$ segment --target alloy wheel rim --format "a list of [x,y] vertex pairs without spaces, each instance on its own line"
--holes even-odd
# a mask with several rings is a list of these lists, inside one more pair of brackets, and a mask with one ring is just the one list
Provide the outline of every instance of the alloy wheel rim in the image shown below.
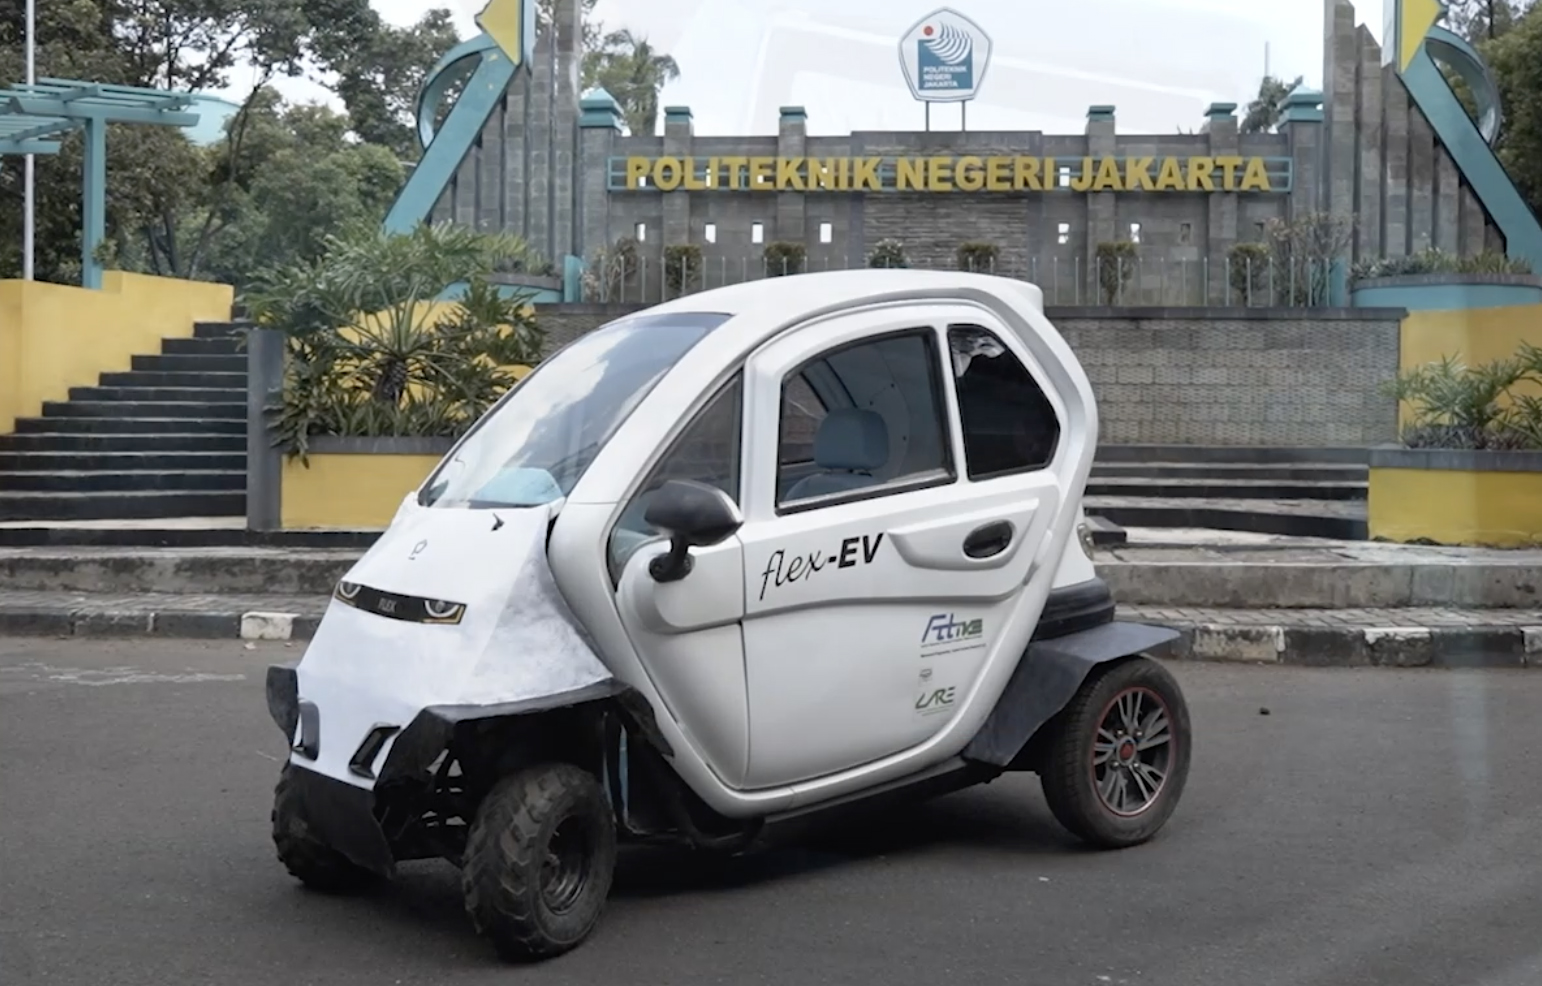
[[1134,818],[1150,810],[1166,789],[1175,750],[1173,718],[1165,700],[1150,688],[1137,686],[1123,689],[1111,699],[1098,719],[1089,769],[1094,791],[1105,809],[1120,818]]

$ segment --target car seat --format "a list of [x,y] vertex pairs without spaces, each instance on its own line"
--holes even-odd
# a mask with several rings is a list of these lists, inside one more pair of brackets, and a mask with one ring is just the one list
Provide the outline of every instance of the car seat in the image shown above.
[[851,491],[875,485],[880,481],[871,472],[884,466],[889,458],[889,436],[884,418],[874,411],[856,408],[841,408],[829,412],[820,425],[814,440],[814,464],[821,471],[803,478],[788,491],[787,500],[796,500]]

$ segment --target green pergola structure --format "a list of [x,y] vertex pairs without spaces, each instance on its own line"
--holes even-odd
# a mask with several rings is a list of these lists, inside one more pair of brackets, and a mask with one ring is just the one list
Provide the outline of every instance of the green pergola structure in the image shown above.
[[19,85],[0,90],[0,155],[57,154],[61,139],[80,129],[84,134],[82,189],[82,287],[101,288],[102,268],[95,256],[105,236],[106,216],[106,128],[109,123],[142,124],[190,127],[199,123],[199,114],[185,111],[195,100],[194,95],[153,89],[45,78],[32,85]]

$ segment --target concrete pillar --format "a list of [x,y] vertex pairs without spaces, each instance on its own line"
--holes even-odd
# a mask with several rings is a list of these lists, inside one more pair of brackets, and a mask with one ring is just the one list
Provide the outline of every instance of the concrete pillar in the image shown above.
[[[663,193],[663,228],[660,232],[659,249],[666,245],[683,245],[691,243],[691,217],[690,213],[691,193],[682,187]],[[693,114],[688,106],[665,107],[665,124],[662,155],[684,159],[691,157],[693,141]]]
[[549,206],[551,219],[548,259],[561,269],[562,258],[575,251],[579,237],[577,210],[579,157],[580,65],[583,54],[583,16],[581,0],[557,0],[555,7],[554,65],[552,82],[550,163],[553,170]]
[[610,182],[611,177],[610,158],[614,152],[616,139],[622,132],[622,119],[619,106],[613,97],[603,89],[598,89],[581,101],[579,122],[580,160],[578,183],[578,216],[579,240],[573,251],[586,260],[591,260],[597,251],[609,245],[614,238],[609,222]]
[[1408,92],[1392,66],[1382,68],[1384,120],[1384,159],[1383,256],[1391,257],[1407,255],[1409,240],[1409,154],[1410,108]]
[[[806,195],[796,192],[777,193],[775,220],[775,238],[779,241],[804,244],[812,253],[814,245],[808,242],[806,223]],[[778,156],[782,158],[802,158],[806,156],[807,136],[807,114],[802,106],[785,106],[780,108],[778,138]]]
[[[1224,304],[1227,296],[1228,251],[1238,240],[1239,205],[1237,193],[1216,192],[1205,196],[1208,217],[1206,254],[1209,272],[1209,303]],[[1212,103],[1206,112],[1207,119],[1204,129],[1209,138],[1209,152],[1212,157],[1236,157],[1241,149],[1235,103]]]
[[[1089,192],[1086,196],[1086,250],[1082,292],[1084,297],[1096,299],[1101,296],[1097,273],[1097,247],[1099,243],[1116,241],[1121,238],[1117,235],[1116,192]],[[1094,159],[1116,154],[1116,107],[1109,105],[1095,105],[1088,108],[1086,130],[1088,155]],[[1073,177],[1077,170],[1073,167]]]
[[1287,138],[1293,173],[1287,213],[1289,219],[1296,219],[1317,211],[1323,174],[1323,142],[1324,119],[1322,93],[1302,87],[1292,92],[1284,100],[1279,129]]
[[1487,218],[1486,212],[1470,187],[1463,184],[1460,190],[1459,209],[1459,253],[1464,256],[1472,256],[1482,252],[1485,246]]
[[1324,195],[1320,208],[1335,215],[1350,216],[1355,212],[1357,151],[1356,144],[1356,86],[1360,53],[1356,29],[1354,7],[1346,0],[1325,0],[1324,99],[1326,142]]
[[1459,173],[1453,159],[1443,146],[1437,145],[1434,150],[1436,179],[1434,199],[1434,241],[1437,248],[1444,252],[1454,254],[1460,250],[1460,184]]
[[274,440],[266,410],[281,398],[284,372],[285,338],[282,332],[252,326],[247,336],[247,440],[246,501],[247,529],[254,531],[274,531],[280,528],[282,453],[273,447]]
[[1359,155],[1359,177],[1355,208],[1356,222],[1352,256],[1356,259],[1382,257],[1382,202],[1384,178],[1382,150],[1383,130],[1383,96],[1381,50],[1366,27],[1360,26],[1356,35],[1359,52],[1358,75],[1358,108],[1356,124],[1356,139]]
[[1434,221],[1435,147],[1433,130],[1421,111],[1411,105],[1409,121],[1409,251],[1415,253],[1430,248],[1434,240]]

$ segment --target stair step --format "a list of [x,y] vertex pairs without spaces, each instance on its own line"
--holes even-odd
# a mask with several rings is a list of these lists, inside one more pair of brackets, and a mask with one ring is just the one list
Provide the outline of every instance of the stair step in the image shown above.
[[239,470],[190,470],[168,471],[142,470],[110,471],[80,470],[40,471],[0,471],[0,491],[19,492],[81,493],[123,491],[133,492],[170,491],[198,492],[207,491],[244,491],[246,487],[246,472]]
[[222,336],[211,338],[194,337],[190,338],[169,338],[162,341],[162,355],[237,355],[244,359],[246,358],[243,340],[237,336]]
[[17,418],[15,432],[19,434],[199,434],[245,435],[248,426],[244,420],[225,418],[143,418],[124,416],[97,418],[75,417]]
[[222,404],[240,402],[245,405],[246,389],[244,378],[239,389],[172,386],[168,387],[146,386],[107,386],[70,388],[68,394],[70,401],[93,402],[117,402]]
[[151,434],[62,434],[56,433],[0,435],[0,452],[161,452],[246,452],[246,435],[204,434],[182,432]]
[[247,369],[247,356],[240,354],[182,354],[178,355],[136,355],[131,358],[131,370],[151,372],[214,373],[240,373],[244,375]]
[[1365,482],[1368,476],[1368,468],[1363,465],[1351,465],[1316,463],[1267,465],[1152,462],[1148,463],[1109,463],[1095,462],[1091,475],[1093,479],[1227,479],[1260,481],[1321,482]]
[[1084,493],[1088,496],[1142,497],[1171,499],[1222,498],[1257,500],[1316,500],[1331,501],[1364,500],[1367,496],[1367,483],[1300,483],[1276,481],[1253,482],[1249,481],[1207,479],[1185,480],[1120,478],[1090,480]]
[[247,465],[245,451],[231,452],[174,452],[140,451],[90,452],[70,451],[0,451],[0,470],[14,474],[38,472],[82,471],[121,472],[235,471],[243,473]]
[[237,337],[246,328],[250,328],[249,324],[221,322],[195,322],[194,327],[194,337],[202,339]]
[[181,388],[222,389],[225,394],[220,400],[231,400],[231,394],[238,392],[244,396],[247,385],[247,374],[243,372],[212,372],[132,370],[102,373],[98,384],[102,387],[149,388]]
[[228,402],[219,403],[190,401],[182,402],[97,401],[72,400],[62,402],[44,402],[43,418],[88,418],[111,417],[176,419],[238,419],[244,423],[247,416],[246,403]]
[[0,493],[0,520],[146,519],[150,518],[239,516],[245,512],[245,492],[228,492],[155,491],[151,492],[90,492]]
[[1156,462],[1258,464],[1310,463],[1367,464],[1370,450],[1363,446],[1343,447],[1339,446],[1305,447],[1276,446],[1272,447],[1179,445],[1103,445],[1096,450],[1097,463],[1143,463]]

